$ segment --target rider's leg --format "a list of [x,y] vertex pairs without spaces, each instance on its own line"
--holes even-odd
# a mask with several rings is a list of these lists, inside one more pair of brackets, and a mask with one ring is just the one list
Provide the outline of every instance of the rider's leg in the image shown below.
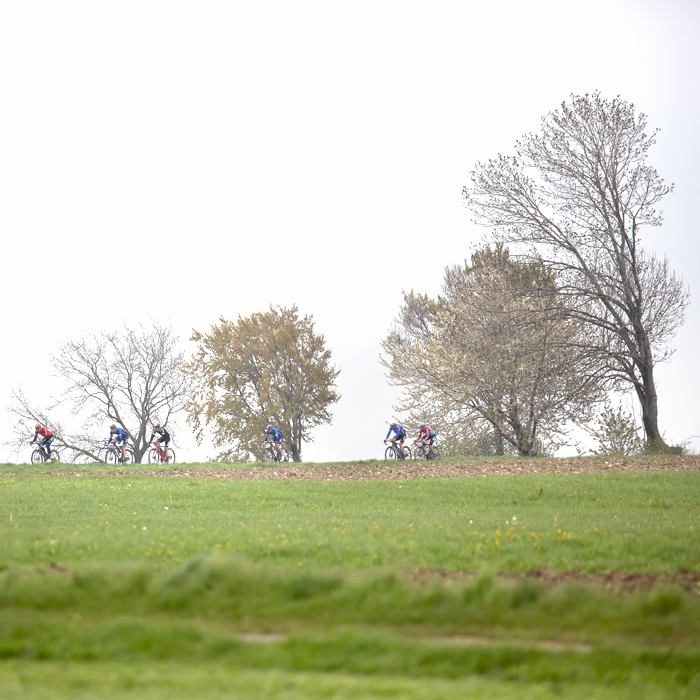
[[51,436],[51,438],[48,437],[44,439],[43,443],[45,447],[49,461],[50,460],[52,459],[51,452],[51,443],[53,436]]

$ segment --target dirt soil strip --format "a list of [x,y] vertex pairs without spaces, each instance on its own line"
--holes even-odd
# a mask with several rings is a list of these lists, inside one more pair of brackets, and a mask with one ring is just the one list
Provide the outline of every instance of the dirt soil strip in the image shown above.
[[[678,586],[689,592],[700,595],[700,572],[685,570],[673,573],[662,572],[653,574],[643,572],[627,573],[614,570],[605,573],[589,574],[576,570],[556,571],[546,567],[539,567],[525,573],[509,572],[500,572],[497,578],[517,581],[532,580],[549,587],[569,582],[581,583],[609,589],[615,592],[627,592],[637,589],[649,590],[658,585],[667,585]],[[447,580],[461,580],[473,578],[477,573],[473,571],[452,571],[439,569],[420,569],[412,570],[410,576],[414,581],[424,581],[436,578]]]
[[[605,588],[614,593],[626,593],[637,589],[650,590],[656,585],[681,587],[688,592],[700,595],[700,572],[685,570],[672,573],[667,572],[651,573],[641,572],[627,573],[614,570],[604,573],[589,574],[578,570],[556,571],[547,567],[539,567],[524,573],[514,572],[498,572],[497,577],[503,580],[522,581],[531,580],[550,588],[563,583],[574,582]],[[436,568],[423,568],[419,569],[404,569],[410,579],[417,582],[423,582],[436,579],[451,581],[472,579],[476,574],[474,570],[459,571]],[[37,573],[72,574],[72,570],[52,561],[48,570],[39,568]],[[250,634],[245,641],[258,642],[281,641],[274,634],[268,635]]]
[[[324,465],[304,464],[285,466],[224,468],[218,467],[193,469],[182,467],[153,471],[119,470],[100,472],[42,472],[47,475],[58,476],[62,475],[85,476],[133,475],[182,478],[216,478],[238,480],[298,480],[319,481],[382,480],[403,480],[425,478],[448,478],[481,477],[500,475],[567,474],[618,472],[685,471],[700,470],[700,456],[670,456],[666,457],[590,457],[480,461],[462,463],[415,461],[384,463]],[[4,476],[24,476],[28,473],[13,473]]]

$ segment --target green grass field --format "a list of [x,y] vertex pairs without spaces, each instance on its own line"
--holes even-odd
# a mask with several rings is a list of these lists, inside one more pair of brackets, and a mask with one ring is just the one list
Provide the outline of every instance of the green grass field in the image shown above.
[[[542,565],[558,571],[672,573],[700,569],[700,472],[690,471],[350,482],[246,481],[154,478],[145,473],[120,476],[0,476],[0,698],[104,697],[397,698],[641,698],[700,697],[700,595],[669,586],[623,594],[571,583],[548,589],[527,579],[504,580],[497,572],[525,572]],[[476,573],[456,580],[414,573],[425,568]],[[250,641],[249,633],[273,635]]]

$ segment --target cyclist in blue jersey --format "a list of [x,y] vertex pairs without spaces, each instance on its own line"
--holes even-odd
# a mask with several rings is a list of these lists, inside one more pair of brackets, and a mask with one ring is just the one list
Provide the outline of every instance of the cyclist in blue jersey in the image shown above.
[[395,437],[390,439],[395,445],[397,441],[400,443],[398,448],[400,459],[404,459],[403,445],[407,437],[405,429],[398,423],[392,423],[390,427],[385,439],[384,441],[385,445],[389,439],[392,432],[395,432]]
[[116,424],[112,424],[110,427],[110,435],[108,441],[114,443],[116,446],[121,444],[122,450],[122,454],[121,463],[126,462],[126,447],[129,437],[127,431],[122,428],[116,426]]
[[273,427],[272,425],[268,425],[266,430],[266,434],[265,438],[264,443],[270,439],[273,443],[278,454],[277,461],[282,461],[283,456],[282,451],[281,445],[284,438],[282,431],[278,429]]

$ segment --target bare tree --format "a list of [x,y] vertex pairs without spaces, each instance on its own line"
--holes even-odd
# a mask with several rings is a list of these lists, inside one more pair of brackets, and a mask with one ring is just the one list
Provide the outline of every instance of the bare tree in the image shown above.
[[[113,421],[128,430],[137,462],[142,460],[147,447],[153,423],[172,424],[172,416],[183,408],[188,394],[188,381],[183,371],[184,353],[178,350],[178,340],[170,328],[154,323],[149,328],[127,329],[117,333],[104,332],[64,344],[52,361],[55,372],[65,385],[65,389],[46,410],[35,407],[20,390],[13,391],[10,409],[16,418],[14,446],[18,447],[26,442],[27,422],[47,424],[57,435],[54,444],[73,460],[102,461],[104,450],[102,446]],[[59,412],[65,405],[71,413],[84,421],[80,430],[68,432],[48,417]]]
[[513,245],[522,260],[542,259],[557,274],[557,295],[566,297],[569,317],[586,324],[587,332],[570,345],[596,355],[600,361],[594,371],[608,386],[622,391],[633,388],[639,400],[647,441],[662,450],[666,448],[659,431],[654,365],[671,357],[668,344],[683,321],[690,292],[669,268],[668,262],[643,251],[639,237],[643,228],[660,226],[662,218],[656,206],[671,189],[646,162],[648,151],[655,142],[656,132],[646,135],[647,117],[622,99],[604,100],[597,91],[594,95],[572,96],[570,103],[542,118],[542,133],[525,135],[516,145],[514,157],[501,156],[477,166],[463,194],[478,223],[494,228],[496,239]]
[[[581,334],[580,324],[553,313],[552,292],[556,288],[554,277],[541,263],[519,264],[510,259],[506,250],[499,246],[494,251],[488,247],[472,255],[472,265],[447,268],[441,297],[434,301],[423,295],[405,294],[398,321],[382,345],[385,355],[382,362],[389,371],[389,382],[404,389],[404,402],[398,409],[412,411],[412,416],[433,416],[469,441],[470,435],[482,440],[489,429],[494,432],[493,449],[498,455],[510,450],[526,457],[542,451],[543,443],[555,444],[563,440],[565,423],[588,421],[593,406],[602,398],[600,386],[589,370],[589,354],[563,349]],[[547,316],[536,313],[544,305],[550,310]]]

